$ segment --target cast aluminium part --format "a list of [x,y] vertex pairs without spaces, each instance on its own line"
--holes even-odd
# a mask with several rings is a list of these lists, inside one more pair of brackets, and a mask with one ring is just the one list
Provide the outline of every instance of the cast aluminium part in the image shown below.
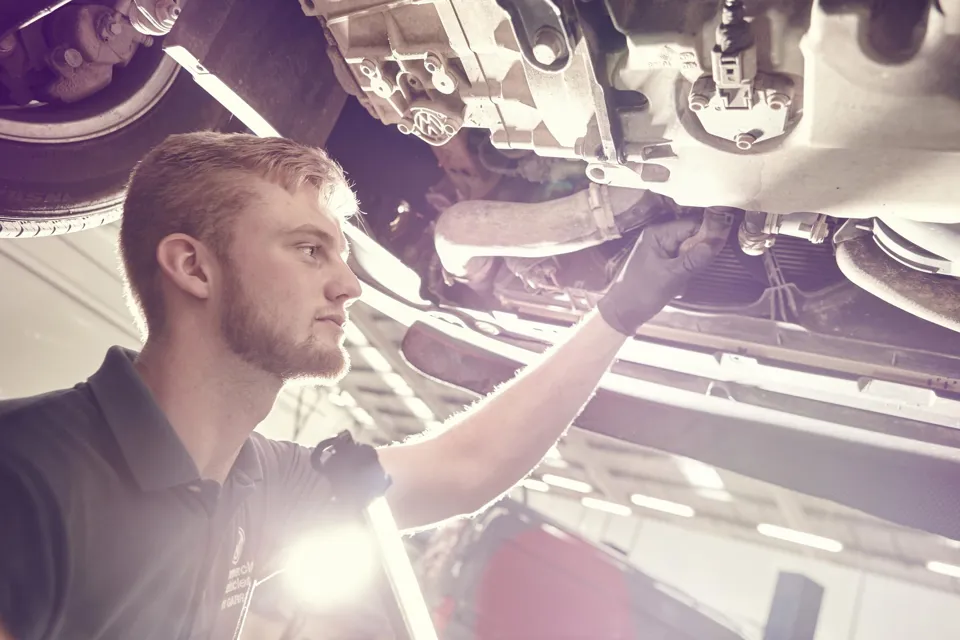
[[[723,205],[782,214],[810,210],[841,218],[873,218],[880,204],[900,217],[933,222],[960,222],[960,107],[947,80],[960,73],[954,23],[960,0],[930,3],[922,43],[913,57],[895,65],[885,64],[862,48],[862,33],[870,21],[866,12],[830,11],[821,3],[757,1],[749,6],[755,22],[763,21],[765,38],[757,40],[758,62],[753,110],[727,110],[726,118],[745,118],[721,138],[710,135],[699,121],[713,117],[709,94],[691,98],[683,88],[712,75],[711,53],[717,22],[701,14],[702,3],[686,3],[678,14],[684,29],[644,30],[649,22],[630,21],[634,11],[612,11],[615,26],[624,33],[625,45],[605,54],[606,78],[614,89],[642,93],[648,101],[645,109],[615,113],[628,159],[657,167],[656,181],[620,165],[623,170],[604,170],[604,177],[610,185],[651,189],[689,206]],[[449,97],[425,90],[431,105],[447,105],[466,127],[488,129],[497,148],[533,150],[543,157],[579,159],[576,143],[587,138],[597,113],[590,85],[594,59],[583,41],[577,42],[565,70],[548,74],[529,64],[521,54],[508,15],[494,0],[438,0],[428,3],[392,0],[302,0],[304,13],[324,17],[334,42],[361,86],[371,112],[390,126],[405,118],[399,106],[374,94],[355,64],[368,56],[402,66],[407,58],[422,60],[428,50],[444,54],[462,81]],[[752,130],[775,130],[784,121],[788,134],[769,141]],[[733,140],[740,133],[756,136],[749,151],[741,151]],[[607,1],[607,7],[635,7],[635,3]],[[649,157],[665,147],[670,152],[654,159]],[[796,21],[789,17],[803,13],[810,20]],[[767,80],[790,80],[785,87]]]
[[181,10],[178,0],[132,0],[128,13],[131,25],[140,33],[150,36],[163,36],[170,32],[179,17]]
[[940,277],[911,268],[889,256],[877,243],[870,232],[852,233],[845,239],[836,243],[836,257],[838,266],[845,276],[856,285],[892,305],[931,322],[955,331],[960,331],[960,279]]
[[493,257],[513,257],[534,258],[574,252],[621,236],[616,218],[629,211],[636,212],[646,192],[591,184],[589,188],[556,200],[532,203],[472,200],[455,203],[441,214],[435,226],[435,246],[443,268],[456,277],[465,278],[481,271]]

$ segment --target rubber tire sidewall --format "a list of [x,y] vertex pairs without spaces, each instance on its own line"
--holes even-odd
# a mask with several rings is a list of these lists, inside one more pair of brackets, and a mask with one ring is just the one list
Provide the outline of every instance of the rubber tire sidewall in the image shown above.
[[73,232],[114,221],[120,217],[124,189],[134,166],[151,149],[171,134],[204,130],[219,130],[230,120],[230,113],[197,84],[189,73],[181,70],[167,92],[150,111],[124,128],[104,136],[80,142],[60,144],[26,143],[0,140],[0,237],[33,237]]

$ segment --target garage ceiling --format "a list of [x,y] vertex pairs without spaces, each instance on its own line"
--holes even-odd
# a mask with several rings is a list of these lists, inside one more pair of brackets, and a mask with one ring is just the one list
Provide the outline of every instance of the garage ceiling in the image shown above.
[[[534,481],[521,491],[548,490],[578,503],[586,496],[629,508],[635,515],[666,520],[679,526],[801,554],[949,592],[960,593],[960,580],[929,571],[925,566],[932,560],[960,566],[960,544],[938,536],[902,527],[843,506],[699,463],[573,428],[530,478],[567,479],[585,483],[588,493]],[[350,406],[360,432],[379,444],[406,438],[457,412],[475,400],[475,396],[424,377],[406,364],[398,349],[406,327],[359,302],[350,310],[355,328],[348,333],[348,348],[352,357],[352,372],[341,386],[344,395],[334,401]],[[756,525],[766,523],[821,536],[842,543],[844,549],[838,553],[822,551],[759,535]],[[636,505],[630,499],[637,495],[693,508],[694,517],[683,517]],[[592,503],[596,507],[617,509],[603,503]]]

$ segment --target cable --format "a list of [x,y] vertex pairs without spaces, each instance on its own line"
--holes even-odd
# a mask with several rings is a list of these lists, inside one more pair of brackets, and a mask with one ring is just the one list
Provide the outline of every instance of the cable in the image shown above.
[[58,9],[72,1],[73,0],[59,0],[48,5],[39,11],[32,14],[30,16],[11,27],[3,31],[0,37],[0,41],[6,38],[10,35],[28,26],[52,13]]
[[721,10],[721,17],[717,32],[717,45],[722,53],[732,55],[754,46],[754,37],[749,24],[746,20],[743,0],[724,0]]

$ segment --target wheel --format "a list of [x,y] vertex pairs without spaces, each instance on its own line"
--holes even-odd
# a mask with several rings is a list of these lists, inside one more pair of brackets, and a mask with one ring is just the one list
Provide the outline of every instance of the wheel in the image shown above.
[[132,168],[146,152],[172,133],[221,129],[230,119],[229,113],[162,52],[160,45],[139,51],[126,69],[118,69],[111,84],[97,94],[71,105],[45,105],[22,108],[0,107],[0,238],[38,237],[74,232],[112,222],[119,218],[124,188]]

